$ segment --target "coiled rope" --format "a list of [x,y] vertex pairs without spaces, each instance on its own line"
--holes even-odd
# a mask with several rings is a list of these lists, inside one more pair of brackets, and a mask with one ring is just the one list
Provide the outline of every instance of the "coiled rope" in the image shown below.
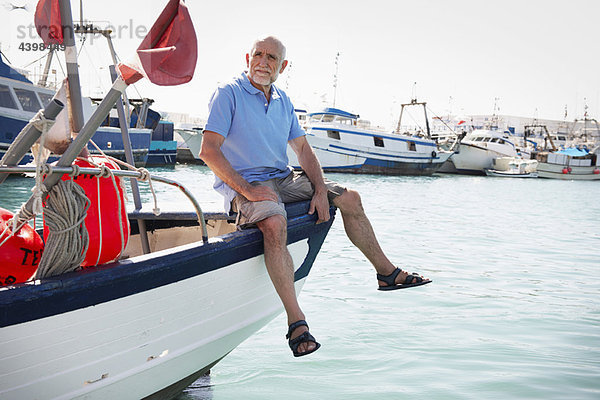
[[49,232],[45,245],[44,251],[35,276],[36,279],[57,275],[77,270],[85,258],[89,244],[89,236],[85,224],[85,219],[90,202],[82,188],[71,180],[61,180],[49,192],[44,211],[44,219]]

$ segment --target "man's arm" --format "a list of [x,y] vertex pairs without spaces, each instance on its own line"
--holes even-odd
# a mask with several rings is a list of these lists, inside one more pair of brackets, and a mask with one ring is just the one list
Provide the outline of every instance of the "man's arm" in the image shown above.
[[211,131],[204,131],[200,153],[200,157],[219,178],[234,190],[245,197],[250,201],[261,201],[268,200],[277,202],[278,198],[276,194],[271,188],[264,186],[253,186],[249,183],[238,173],[234,169],[221,151],[221,147],[225,139],[222,135]]
[[312,148],[304,135],[288,141],[290,145],[295,152],[301,167],[315,188],[315,192],[311,201],[309,212],[311,215],[316,209],[318,218],[317,223],[328,221],[330,217],[329,210],[329,204],[327,196],[327,188],[324,182],[322,169],[318,160]]

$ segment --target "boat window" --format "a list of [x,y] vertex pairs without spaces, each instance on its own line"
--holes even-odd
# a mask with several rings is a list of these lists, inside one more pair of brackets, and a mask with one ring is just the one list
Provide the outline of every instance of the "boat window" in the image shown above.
[[43,106],[44,107],[45,107],[49,104],[53,97],[52,95],[46,93],[38,92],[37,93],[42,102]]
[[492,138],[490,141],[490,142],[497,143],[498,142],[498,138]]
[[505,144],[505,140],[504,139],[500,139],[497,141],[501,144]]
[[334,115],[324,115],[322,119],[322,122],[332,122],[334,119]]
[[34,92],[30,90],[22,89],[18,88],[14,88],[16,94],[18,99],[22,106],[25,111],[37,112],[42,108]]
[[9,90],[9,87],[5,85],[0,85],[0,107],[10,108],[13,109],[17,109],[17,107],[13,99]]
[[416,151],[416,143],[413,141],[409,141],[407,142],[408,150],[411,151]]
[[476,141],[483,141],[484,138],[482,137],[477,137],[473,140]]
[[384,143],[383,138],[375,136],[373,137],[374,141],[374,145],[377,147],[384,147]]
[[483,139],[484,142],[488,142],[492,139],[488,137],[484,138]]
[[328,137],[334,139],[340,140],[340,136],[339,131],[328,130],[327,133]]

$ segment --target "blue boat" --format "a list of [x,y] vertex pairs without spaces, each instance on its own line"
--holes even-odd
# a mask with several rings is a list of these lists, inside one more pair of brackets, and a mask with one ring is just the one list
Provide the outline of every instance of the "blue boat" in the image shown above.
[[[4,155],[9,146],[23,128],[36,113],[50,102],[55,92],[48,88],[35,85],[21,73],[8,65],[4,61],[0,55],[0,159]],[[97,130],[92,139],[104,153],[124,161],[125,157],[124,147],[120,129],[116,127],[102,126]],[[129,134],[136,166],[142,166],[146,164],[151,143],[152,133],[151,129],[130,129]],[[29,153],[22,159],[21,164],[26,164],[33,161],[33,156]],[[99,153],[90,142],[87,149],[93,154]]]
[[[176,162],[177,152],[177,142],[174,138],[174,126],[173,122],[161,119],[161,114],[147,107],[154,100],[148,99],[142,99],[142,103],[130,99],[129,102],[135,106],[131,114],[131,127],[138,127],[142,126],[152,130],[152,135],[146,166],[174,166]],[[138,124],[138,115],[146,115],[145,124]],[[116,121],[118,127],[118,118]]]

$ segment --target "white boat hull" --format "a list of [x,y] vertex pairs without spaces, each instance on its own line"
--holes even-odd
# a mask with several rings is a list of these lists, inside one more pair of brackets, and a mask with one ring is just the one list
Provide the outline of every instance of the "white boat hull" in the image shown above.
[[[496,152],[497,151],[478,146],[461,144],[459,146],[459,151],[453,155],[451,159],[458,172],[478,174],[484,174],[484,169],[491,169],[493,165],[493,160],[498,157],[510,156],[509,155]],[[516,151],[512,156],[516,156]]]
[[[494,159],[508,157],[513,158],[518,156],[516,148],[510,137],[506,134],[500,131],[484,129],[475,129],[463,138],[451,158],[452,166],[445,166],[440,172],[460,173],[467,174],[485,175],[485,169],[494,169]],[[528,156],[524,155],[525,159]]]
[[486,176],[500,177],[517,178],[537,178],[538,176],[537,172],[525,172],[521,173],[521,172],[508,171],[485,169]]
[[[427,142],[423,139],[413,139],[419,143],[427,143],[422,145],[426,148],[418,148],[419,151],[401,150],[401,146],[406,147],[405,143],[400,140],[389,140],[390,148],[380,148],[370,147],[358,142],[351,141],[366,139],[358,134],[354,135],[349,131],[344,133],[343,141],[336,140],[310,134],[306,136],[309,143],[313,149],[324,171],[355,173],[370,173],[388,175],[430,175],[438,170],[445,161],[451,156],[452,152],[439,150],[431,143]],[[293,150],[288,145],[288,155],[289,163],[295,168],[299,168],[299,163]]]
[[[25,323],[3,328],[0,334],[0,399],[109,399],[142,398],[198,371],[198,366],[209,366],[219,360],[281,312],[282,306],[265,269],[263,257],[259,256],[212,272],[98,305]],[[289,246],[295,265],[300,266],[308,252],[307,239]],[[304,280],[296,283],[299,292]]]
[[[264,265],[262,233],[257,229],[235,230],[235,225],[226,214],[203,215],[209,220],[211,240],[197,241],[203,235],[195,213],[163,212],[159,218],[150,213],[135,213],[130,218],[145,219],[152,253],[141,254],[137,225],[132,223],[132,234],[123,259],[113,263],[21,284],[0,287],[0,400],[43,399],[140,399],[150,396],[161,400],[173,398],[242,342],[280,313],[283,308]],[[288,215],[288,247],[296,269],[294,277],[296,288],[299,293],[334,219],[335,210],[330,208],[331,218],[327,223],[315,224],[316,216],[308,214],[308,201],[285,205]],[[180,243],[173,248],[171,242]]]

